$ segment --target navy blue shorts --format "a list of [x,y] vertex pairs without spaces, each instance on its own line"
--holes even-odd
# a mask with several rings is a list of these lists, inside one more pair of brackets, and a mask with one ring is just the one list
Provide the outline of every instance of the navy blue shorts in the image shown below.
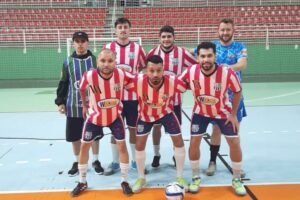
[[[99,138],[100,139],[104,136],[103,131],[103,127],[105,127],[107,126],[99,126],[92,123],[87,120],[86,121],[83,128],[82,139],[83,142],[90,142]],[[125,138],[125,132],[124,125],[123,121],[121,117],[118,117],[113,123],[108,126],[107,127],[109,127],[113,136],[114,136],[115,140],[124,140]]]
[[162,124],[162,125],[165,129],[165,133],[172,135],[176,135],[181,134],[181,130],[179,122],[176,116],[173,112],[172,112],[153,122],[145,122],[140,119],[138,119],[137,126],[137,136],[142,136],[147,134],[150,133],[151,130],[154,124]]
[[174,105],[174,112],[181,126],[182,122],[182,118],[181,115],[182,117],[182,112],[181,105]]
[[126,125],[130,127],[136,127],[136,124],[138,116],[138,102],[137,100],[134,100],[130,101],[122,101],[123,107],[122,114],[121,114],[124,120],[126,120]]
[[191,135],[194,136],[200,136],[206,133],[207,128],[209,123],[210,123],[213,121],[218,125],[221,131],[221,133],[225,135],[226,136],[233,137],[238,136],[238,132],[234,132],[232,124],[230,122],[226,125],[225,126],[226,119],[219,119],[206,117],[194,113],[192,117],[191,126]]

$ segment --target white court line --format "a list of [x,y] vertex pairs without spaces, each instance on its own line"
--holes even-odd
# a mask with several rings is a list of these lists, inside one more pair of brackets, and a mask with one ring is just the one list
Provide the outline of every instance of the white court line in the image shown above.
[[16,161],[16,164],[27,164],[29,162],[27,161]]
[[[0,194],[9,194],[28,193],[39,193],[58,192],[68,192],[72,189],[71,188],[69,189],[64,189],[48,190],[50,189],[42,190],[27,190],[19,191],[21,190],[13,191],[0,191]],[[266,186],[271,185],[269,186],[276,185],[289,185],[300,184],[300,182],[276,182],[268,183],[270,182],[262,183],[246,183],[245,181],[245,185],[250,185],[254,186],[259,185],[264,185]],[[206,184],[208,185],[203,184],[202,187],[216,187],[231,186],[231,184]],[[92,188],[88,190],[90,191],[109,190],[116,190],[119,188]],[[159,187],[155,186],[152,186],[144,188],[163,188],[166,186],[161,186]]]
[[289,132],[290,131],[282,130],[284,131],[280,131],[280,133],[285,134]]
[[300,133],[300,130],[296,130],[297,133]]
[[42,158],[38,160],[41,162],[45,162],[52,161],[52,159],[50,158]]
[[27,142],[21,142],[17,144],[23,145],[26,145],[30,143]]
[[272,133],[272,131],[271,131],[265,130],[267,131],[263,131],[263,133]]
[[257,134],[257,132],[253,131],[249,131],[248,134]]
[[292,92],[279,95],[272,96],[268,97],[260,98],[255,99],[245,100],[246,103],[250,102],[261,101],[273,99],[284,97],[290,96],[298,94],[300,94],[300,91],[295,91],[297,92]]

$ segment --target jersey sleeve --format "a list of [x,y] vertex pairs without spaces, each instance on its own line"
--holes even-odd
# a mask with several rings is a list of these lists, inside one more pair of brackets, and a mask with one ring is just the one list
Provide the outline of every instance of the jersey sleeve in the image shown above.
[[184,55],[183,67],[186,68],[187,68],[195,64],[197,64],[197,61],[193,55],[185,49],[183,49]]
[[69,83],[68,66],[67,59],[63,64],[61,72],[61,76],[56,92],[57,96],[55,100],[55,104],[57,105],[66,104],[67,95]]
[[143,48],[141,47],[143,46],[139,46],[139,57],[138,66],[137,64],[139,72],[144,66],[145,68],[146,62],[146,54]]
[[177,77],[175,77],[176,92],[182,92],[182,93],[186,91],[187,87],[186,83]]
[[240,92],[242,88],[241,87],[240,81],[238,79],[234,71],[230,68],[228,68],[228,72],[229,76],[228,74],[229,80],[228,79],[229,83],[229,88],[232,90],[230,91],[236,92]]
[[248,57],[247,48],[245,44],[241,43],[240,43],[239,47],[239,51],[237,55],[237,60],[240,60],[242,58],[247,58]]

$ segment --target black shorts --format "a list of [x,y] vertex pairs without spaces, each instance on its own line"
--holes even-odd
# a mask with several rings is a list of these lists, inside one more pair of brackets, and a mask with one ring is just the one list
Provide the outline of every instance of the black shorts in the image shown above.
[[81,118],[67,117],[66,122],[66,141],[70,142],[74,142],[80,140],[82,136],[82,131],[84,123],[84,118]]

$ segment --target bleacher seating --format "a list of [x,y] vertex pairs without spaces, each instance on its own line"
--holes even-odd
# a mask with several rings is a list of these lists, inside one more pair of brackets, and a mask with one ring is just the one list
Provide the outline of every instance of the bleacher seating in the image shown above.
[[[3,35],[0,40],[2,41],[6,41],[10,39],[9,41],[22,41],[23,37],[22,33],[25,29],[28,36],[26,39],[31,40],[39,39],[36,41],[41,41],[43,38],[49,41],[53,40],[57,40],[57,35],[58,30],[63,29],[59,31],[62,35],[68,29],[74,29],[81,30],[86,29],[91,32],[94,28],[98,30],[103,31],[107,12],[107,8],[35,8],[37,9],[32,8],[28,9],[0,9],[0,22],[1,32]],[[50,32],[50,34],[44,34],[39,30],[48,29],[48,31],[44,31],[44,33]],[[70,30],[67,35],[70,36]],[[28,33],[35,33],[33,35]],[[56,33],[56,34],[52,34],[52,32]],[[17,37],[13,37],[14,34]]]
[[[194,7],[167,7],[133,8],[125,8],[124,12],[124,16],[130,19],[136,32],[144,31],[147,27],[158,30],[162,25],[168,24],[177,28],[184,27],[209,27],[211,26],[216,27],[220,19],[227,17],[233,18],[237,26],[255,26],[259,29],[271,26],[281,26],[287,24],[291,26],[296,25],[299,29],[300,21],[300,5],[277,5],[273,6],[238,6]],[[152,38],[158,37],[157,35],[149,34],[146,32],[141,37]]]

